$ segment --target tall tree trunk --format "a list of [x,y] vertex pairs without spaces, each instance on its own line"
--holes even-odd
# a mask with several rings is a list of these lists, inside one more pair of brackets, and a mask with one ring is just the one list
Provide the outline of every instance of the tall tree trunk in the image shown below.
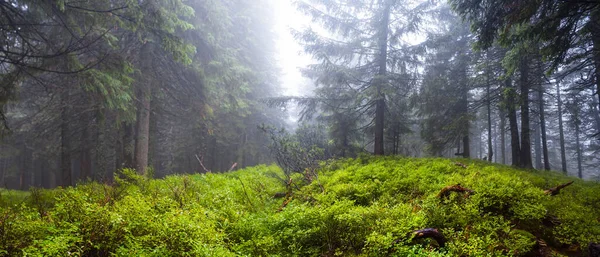
[[521,134],[520,161],[521,167],[528,168],[532,168],[531,142],[530,137],[530,122],[529,97],[530,87],[528,78],[529,74],[529,63],[526,56],[521,59],[519,68],[520,74],[520,83],[521,93],[520,97],[521,105]]
[[390,0],[381,0],[383,7],[383,12],[378,34],[379,32],[379,39],[378,43],[379,49],[379,54],[378,59],[379,69],[377,83],[377,94],[375,102],[376,106],[375,117],[375,130],[374,153],[376,155],[384,155],[384,131],[385,97],[383,93],[383,86],[387,83],[387,79],[385,79],[387,72],[388,31],[391,5]]
[[548,152],[547,136],[545,120],[545,109],[544,92],[544,88],[540,80],[538,91],[538,100],[540,120],[540,125],[542,145],[542,150],[544,165],[544,169],[546,170],[551,170]]
[[22,190],[27,190],[31,184],[31,177],[33,169],[33,168],[31,164],[33,163],[31,150],[27,148],[27,146],[25,142],[23,142],[23,146],[21,154],[21,162],[22,162],[20,166],[21,173],[20,180],[20,185],[19,189]]
[[486,77],[487,83],[486,91],[487,89],[487,118],[488,146],[488,161],[492,162],[493,155],[492,134],[492,129],[491,108],[491,102],[490,85],[491,87],[489,80],[490,73],[488,67],[488,71]]
[[145,175],[148,164],[149,137],[150,115],[150,96],[147,88],[143,85],[138,94],[138,100],[140,103],[138,107],[137,114],[137,120],[136,129],[137,127],[135,142],[135,168],[138,173]]
[[[592,41],[593,45],[593,57],[595,69],[596,94],[600,105],[600,8],[596,8],[596,9],[592,11],[590,22],[591,24],[590,28],[591,28]],[[598,110],[600,110],[600,106],[599,106]]]
[[558,111],[559,129],[559,137],[561,160],[561,164],[562,170],[565,175],[568,174],[566,160],[565,145],[564,132],[563,123],[563,119],[562,114],[563,116],[562,107],[562,103],[560,89],[560,83],[557,82],[556,86],[557,96]]
[[67,85],[61,94],[61,149],[61,185],[65,187],[73,185],[72,177],[71,158],[71,142],[69,125],[70,105],[70,90]]
[[518,125],[517,121],[516,106],[516,93],[509,77],[506,81],[507,95],[505,95],[508,114],[509,126],[511,137],[511,150],[512,166],[521,166],[520,157],[520,147]]
[[[582,157],[580,139],[580,122],[576,120],[575,125],[576,147],[577,161],[578,173],[578,177],[581,178],[582,178]],[[576,118],[579,119],[579,117]]]
[[[532,119],[533,119],[533,124],[534,124],[531,130],[533,138],[534,152],[535,152],[534,161],[534,168],[537,169],[542,169],[542,156],[541,135],[539,127],[540,124],[539,115],[534,115]],[[538,98],[539,96],[538,94],[534,94],[532,98],[534,103],[540,102]],[[536,110],[535,111],[539,113],[540,109],[539,110],[539,105],[535,105],[537,106],[531,108]]]
[[90,132],[90,125],[86,124],[82,131],[81,140],[81,147],[82,149],[80,161],[80,179],[85,180],[91,178],[92,161],[91,158],[91,150],[92,140],[90,140],[91,133]]
[[500,119],[500,150],[501,162],[502,164],[506,164],[506,155],[505,157],[506,151],[506,141],[505,137],[506,133],[506,122],[505,111],[503,107],[499,107]]

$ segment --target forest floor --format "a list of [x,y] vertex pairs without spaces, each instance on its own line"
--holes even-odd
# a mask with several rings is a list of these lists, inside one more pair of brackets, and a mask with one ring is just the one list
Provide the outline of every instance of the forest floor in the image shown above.
[[563,176],[556,172],[514,169],[507,166],[466,159],[423,159],[392,157],[363,157],[355,159],[327,161],[316,172],[295,173],[288,177],[276,166],[259,166],[222,174],[172,175],[163,179],[149,179],[127,170],[118,173],[114,185],[86,183],[71,188],[50,190],[34,189],[29,192],[0,191],[0,256],[592,256],[587,245],[600,242],[600,184]]

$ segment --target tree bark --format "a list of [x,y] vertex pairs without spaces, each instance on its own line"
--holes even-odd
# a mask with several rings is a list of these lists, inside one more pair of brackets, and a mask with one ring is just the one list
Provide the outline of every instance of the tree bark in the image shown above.
[[542,151],[544,164],[544,168],[545,170],[549,170],[551,169],[549,160],[548,151],[547,136],[545,120],[545,109],[544,92],[544,88],[540,80],[538,91],[538,103],[539,107],[538,108],[540,113],[539,114],[541,135],[542,147]]
[[561,165],[563,173],[566,175],[568,174],[566,160],[565,145],[564,132],[563,123],[563,119],[562,114],[563,116],[562,107],[562,103],[560,89],[560,83],[557,82],[556,86],[557,98],[558,109],[559,133],[560,152],[561,156]]
[[516,101],[515,103],[516,93],[514,88],[512,85],[511,80],[509,77],[506,81],[506,86],[507,90],[506,95],[506,102],[508,114],[509,126],[511,137],[511,148],[512,166],[521,166],[520,157],[520,147],[518,126],[517,122],[516,107]]
[[487,121],[488,143],[488,162],[492,162],[493,155],[492,134],[492,128],[491,107],[491,101],[490,86],[489,77],[490,75],[489,68],[486,77],[487,83],[486,91],[487,89]]
[[592,12],[590,22],[591,34],[593,46],[593,51],[592,51],[595,69],[595,75],[596,91],[595,93],[598,99],[599,108],[598,109],[600,112],[600,9],[597,8]]
[[[582,157],[580,139],[580,123],[579,121],[575,121],[575,126],[576,146],[577,161],[578,173],[578,177],[581,178],[582,178]],[[579,119],[579,118],[580,117],[576,118]]]
[[138,107],[137,113],[137,120],[136,129],[137,127],[135,142],[135,168],[138,173],[144,175],[146,174],[146,169],[148,165],[149,136],[150,114],[150,102],[148,90],[144,88],[141,88],[138,95],[138,100],[140,103]]
[[90,132],[90,127],[86,124],[82,131],[81,140],[81,147],[82,149],[80,161],[80,179],[85,180],[91,178],[92,161],[91,158],[91,148],[92,140],[90,140],[91,133]]
[[384,131],[385,97],[382,91],[385,83],[387,83],[385,77],[387,74],[387,70],[388,32],[391,4],[389,0],[382,0],[383,6],[383,12],[379,30],[379,55],[378,59],[379,65],[379,69],[377,83],[377,94],[375,102],[376,106],[375,117],[375,130],[374,153],[376,155],[384,155]]
[[520,74],[520,83],[521,93],[520,97],[521,107],[521,136],[520,159],[520,166],[526,168],[532,168],[531,142],[530,137],[530,132],[529,97],[530,87],[528,78],[529,74],[529,63],[526,56],[521,59],[519,68]]
[[70,108],[70,91],[67,85],[63,90],[61,94],[61,149],[61,185],[65,187],[73,185],[72,177],[71,160],[71,147],[69,122]]
[[506,115],[505,111],[503,107],[499,107],[500,119],[500,150],[501,162],[502,164],[506,164],[506,141],[505,137],[506,133],[506,119],[505,115]]

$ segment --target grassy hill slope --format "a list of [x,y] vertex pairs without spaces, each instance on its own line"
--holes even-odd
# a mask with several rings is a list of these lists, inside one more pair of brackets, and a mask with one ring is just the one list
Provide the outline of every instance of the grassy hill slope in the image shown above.
[[[586,256],[589,242],[600,242],[600,184],[565,177],[555,172],[516,170],[506,166],[489,164],[481,161],[457,160],[384,157],[364,157],[322,164],[318,177],[296,173],[289,181],[277,166],[260,166],[224,174],[173,176],[160,180],[146,179],[125,170],[113,186],[90,183],[67,189],[33,190],[27,193],[0,190],[0,256],[299,256]],[[441,244],[432,238],[419,239],[415,231],[428,228],[435,229],[446,239]],[[440,194],[442,188],[458,184],[474,192]],[[564,188],[556,196],[545,195],[544,190],[573,180],[574,184]]]

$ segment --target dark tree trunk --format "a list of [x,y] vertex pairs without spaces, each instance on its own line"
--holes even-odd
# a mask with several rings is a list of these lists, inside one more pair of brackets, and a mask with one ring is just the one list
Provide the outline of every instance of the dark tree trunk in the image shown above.
[[[541,155],[542,150],[541,141],[540,124],[539,115],[534,115],[533,118],[533,127],[531,131],[532,132],[534,149],[535,154],[534,159],[534,164],[535,169],[542,169],[542,153]],[[538,95],[539,94],[534,94],[533,99],[535,104],[539,101],[538,96]],[[539,110],[539,105],[536,105],[536,107],[534,107],[535,111],[539,113],[540,109]]]
[[505,157],[506,151],[506,141],[505,137],[506,131],[506,119],[505,115],[506,115],[503,107],[499,107],[500,119],[500,150],[501,162],[502,164],[506,164],[506,155]]
[[377,83],[377,94],[375,102],[376,106],[375,117],[375,130],[374,153],[376,155],[384,155],[384,131],[385,97],[383,91],[383,86],[388,82],[385,78],[387,71],[388,32],[391,4],[389,0],[382,0],[383,5],[383,11],[382,18],[379,29],[379,42],[378,40],[379,54],[378,59],[379,69]]
[[92,161],[91,156],[91,150],[92,140],[90,140],[91,133],[90,132],[90,126],[86,125],[82,132],[81,139],[81,147],[82,149],[80,161],[80,179],[85,180],[91,178]]
[[65,187],[73,184],[72,178],[71,157],[71,147],[69,122],[70,108],[70,91],[68,88],[64,88],[61,94],[61,156],[61,185]]
[[491,107],[491,103],[490,84],[489,79],[490,73],[488,69],[488,72],[486,76],[487,82],[487,89],[487,118],[488,142],[488,161],[492,162],[493,158],[493,154],[492,135],[492,128]]
[[31,175],[33,174],[32,165],[31,165],[33,162],[32,157],[32,153],[30,149],[29,150],[24,142],[23,145],[21,156],[21,161],[22,161],[20,169],[21,171],[20,181],[20,185],[19,189],[22,190],[27,190],[31,184]]
[[[600,9],[596,8],[592,13],[590,21],[591,25],[590,24],[592,38],[593,48],[593,57],[595,69],[595,76],[596,90],[595,94],[597,95],[598,100],[598,104],[600,104]],[[600,112],[600,105],[598,109]]]
[[565,145],[564,132],[563,123],[563,119],[562,114],[563,116],[562,107],[562,103],[560,89],[560,83],[556,83],[557,99],[558,108],[559,134],[561,160],[561,164],[562,170],[565,175],[568,174],[566,160]]
[[539,112],[540,110],[539,116],[540,114],[540,125],[542,145],[542,150],[544,165],[544,169],[547,170],[551,170],[550,165],[548,153],[547,134],[546,130],[545,117],[545,109],[544,92],[544,88],[541,82],[539,84],[538,96]]
[[520,97],[521,107],[521,136],[520,159],[520,166],[526,168],[532,168],[531,142],[530,137],[530,122],[529,97],[530,87],[528,78],[529,74],[529,63],[526,56],[521,59],[519,70],[520,72],[520,83],[521,93]]
[[140,174],[146,174],[146,169],[148,165],[149,136],[150,114],[150,101],[148,91],[144,89],[141,89],[138,95],[138,100],[140,103],[138,107],[137,121],[136,128],[137,128],[135,140],[135,167],[136,171]]
[[[578,177],[581,178],[582,178],[582,157],[580,139],[580,122],[576,120],[575,125],[576,147],[577,161],[578,173]],[[580,117],[576,118],[579,119],[579,118]]]
[[516,105],[516,100],[515,102],[516,94],[515,90],[512,84],[510,78],[506,80],[507,85],[507,89],[506,102],[508,114],[509,126],[511,137],[511,150],[512,166],[521,166],[520,157],[520,147],[518,126],[517,122]]

